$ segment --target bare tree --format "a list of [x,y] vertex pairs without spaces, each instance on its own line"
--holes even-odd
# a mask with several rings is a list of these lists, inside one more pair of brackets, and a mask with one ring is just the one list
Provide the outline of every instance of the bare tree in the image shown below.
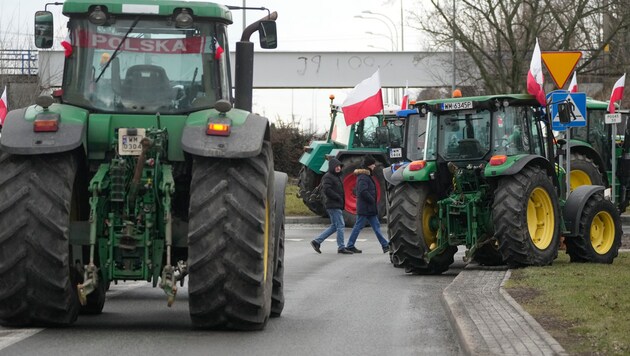
[[455,64],[458,84],[473,84],[487,94],[525,91],[526,76],[537,37],[543,51],[583,51],[584,55],[577,68],[578,72],[590,76],[589,80],[606,81],[607,87],[630,67],[630,59],[618,52],[624,47],[618,44],[613,58],[609,45],[627,42],[630,23],[630,8],[627,0],[462,0],[456,2],[457,9],[453,14],[453,2],[431,0],[431,10],[427,13],[410,14],[411,26],[430,35],[432,49],[439,51],[450,50],[454,40],[458,49]]

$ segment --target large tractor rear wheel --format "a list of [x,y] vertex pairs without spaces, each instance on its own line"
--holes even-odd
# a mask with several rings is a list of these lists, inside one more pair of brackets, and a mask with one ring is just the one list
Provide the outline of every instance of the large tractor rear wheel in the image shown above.
[[274,177],[271,145],[265,141],[259,156],[243,159],[222,159],[194,157],[193,161],[189,215],[188,250],[189,280],[189,307],[193,326],[200,328],[221,328],[239,330],[260,330],[264,328],[271,312],[274,264],[274,211],[273,196]]
[[271,317],[279,317],[283,311],[285,299],[283,291],[284,283],[284,253],[285,231],[285,194],[286,184],[288,177],[286,173],[275,172],[275,176],[274,180],[275,188],[274,192],[275,196],[275,234],[275,242],[273,284],[271,311]]
[[[362,160],[362,156],[350,156],[342,160],[343,166],[341,176],[344,189],[345,199],[345,208],[343,212],[344,220],[346,227],[354,227],[357,218],[356,213],[357,205],[356,188],[357,176],[353,173],[356,169],[361,168]],[[383,164],[377,161],[373,176],[372,177],[375,183],[377,192],[377,205],[380,219],[387,215],[386,184],[383,174]]]
[[621,241],[622,231],[619,214],[613,203],[605,199],[602,194],[594,194],[587,202],[582,211],[582,215],[580,219],[580,226],[581,236],[569,237],[565,239],[567,255],[569,254],[571,262],[583,262],[606,263],[610,264],[618,254]]
[[80,306],[76,289],[72,282],[71,271],[74,267],[70,261],[69,232],[72,199],[78,160],[74,153],[68,153],[34,156],[22,156],[0,153],[0,324],[7,326],[50,325],[70,325],[76,320]]
[[323,175],[319,175],[304,165],[299,172],[298,188],[299,190],[299,195],[302,199],[304,204],[314,213],[320,216],[327,217],[327,213],[325,208],[321,200],[314,200],[310,199],[310,196],[313,191],[320,183],[321,179]]
[[441,254],[435,257],[427,264],[424,259],[425,253],[437,247],[437,216],[438,212],[437,199],[431,193],[428,186],[423,184],[402,183],[394,187],[391,191],[388,221],[388,226],[390,241],[391,258],[394,265],[404,267],[407,272],[418,274],[438,274],[447,270],[454,261],[453,257],[458,248],[450,246]]
[[579,153],[571,153],[571,159],[570,190],[572,191],[581,185],[604,185],[603,177],[597,166],[591,158]]
[[500,180],[496,192],[493,207],[493,221],[495,228],[495,237],[499,242],[499,248],[505,262],[509,267],[534,266],[550,265],[557,256],[560,241],[559,230],[560,217],[558,200],[554,187],[545,170],[539,167],[529,166],[512,176],[505,177]]

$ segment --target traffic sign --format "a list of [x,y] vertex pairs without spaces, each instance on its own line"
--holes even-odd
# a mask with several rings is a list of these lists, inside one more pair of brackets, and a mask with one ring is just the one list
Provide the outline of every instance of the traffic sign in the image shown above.
[[[558,90],[550,93],[548,95],[551,99],[551,107],[552,129],[558,131],[562,131],[569,127],[577,127],[586,126],[587,113],[586,108],[586,93],[570,93],[564,90]],[[572,106],[573,110],[572,109],[573,114],[570,119],[571,121],[565,124],[561,123],[558,114],[558,103],[567,103]]]
[[542,52],[541,57],[558,89],[562,89],[568,78],[574,70],[578,62],[582,55],[582,52],[577,51],[573,52]]
[[616,113],[612,114],[606,114],[605,117],[605,123],[608,124],[612,124],[621,123],[621,113]]

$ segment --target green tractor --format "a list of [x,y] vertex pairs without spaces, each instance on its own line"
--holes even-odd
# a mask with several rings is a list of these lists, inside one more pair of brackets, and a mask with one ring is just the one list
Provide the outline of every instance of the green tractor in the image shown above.
[[[603,187],[588,185],[577,188],[565,199],[564,170],[555,163],[556,148],[550,126],[542,109],[531,95],[515,94],[445,99],[420,102],[404,115],[407,122],[405,156],[410,162],[386,168],[383,176],[392,185],[388,192],[388,226],[392,262],[411,273],[424,274],[438,274],[446,271],[453,262],[458,245],[466,246],[465,260],[485,265],[506,264],[511,267],[550,265],[557,256],[562,235],[572,262],[612,263],[618,252],[621,235],[620,217],[613,204],[604,198]],[[561,110],[563,120],[569,112]]]
[[[608,112],[608,103],[587,98],[587,126],[571,128],[569,145],[571,158],[570,167],[571,171],[570,178],[571,191],[579,186],[592,184],[610,187],[612,183],[612,124],[605,124],[605,116]],[[621,123],[617,124],[616,146],[614,159],[616,164],[616,177],[614,193],[617,206],[620,213],[624,212],[630,203],[630,134],[627,130],[628,111],[621,112],[622,119]],[[565,138],[561,131],[557,138]]]
[[[299,160],[302,167],[299,174],[298,195],[312,212],[321,216],[328,216],[320,198],[315,196],[313,192],[320,183],[322,177],[328,170],[328,158],[333,157],[339,159],[343,164],[342,177],[345,193],[345,201],[344,220],[347,226],[353,226],[356,219],[356,197],[353,192],[356,184],[356,177],[353,173],[361,164],[362,157],[366,155],[372,155],[377,161],[378,172],[373,178],[376,184],[378,197],[379,213],[381,217],[385,216],[386,207],[385,194],[385,181],[381,173],[383,167],[400,158],[403,135],[403,127],[396,114],[397,109],[387,108],[377,114],[366,118],[347,127],[341,107],[333,104],[334,96],[330,95],[331,125],[325,141],[312,141],[304,148],[304,152]],[[377,129],[384,126],[388,127],[389,137],[384,137],[377,135]]]
[[[287,175],[274,171],[268,119],[251,113],[253,60],[253,44],[248,38],[258,30],[262,48],[276,48],[275,12],[247,27],[236,47],[235,106],[232,102],[227,26],[233,22],[230,8],[212,3],[179,1],[107,0],[92,4],[84,0],[66,0],[62,11],[68,18],[71,46],[66,47],[62,92],[38,98],[35,105],[9,112],[0,141],[0,228],[0,324],[8,326],[71,325],[80,313],[101,314],[108,286],[119,281],[146,281],[164,290],[166,304],[170,307],[188,275],[189,312],[194,328],[263,329],[270,317],[279,316],[283,308],[284,198]],[[49,12],[41,11],[36,14],[36,44],[53,45],[38,36],[53,37],[53,22]]]

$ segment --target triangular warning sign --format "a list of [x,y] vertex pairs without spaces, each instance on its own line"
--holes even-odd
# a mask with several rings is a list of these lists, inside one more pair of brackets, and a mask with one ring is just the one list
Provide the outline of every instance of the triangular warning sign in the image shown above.
[[572,73],[582,55],[582,52],[577,51],[573,52],[541,52],[542,59],[558,89],[562,89],[571,73]]

